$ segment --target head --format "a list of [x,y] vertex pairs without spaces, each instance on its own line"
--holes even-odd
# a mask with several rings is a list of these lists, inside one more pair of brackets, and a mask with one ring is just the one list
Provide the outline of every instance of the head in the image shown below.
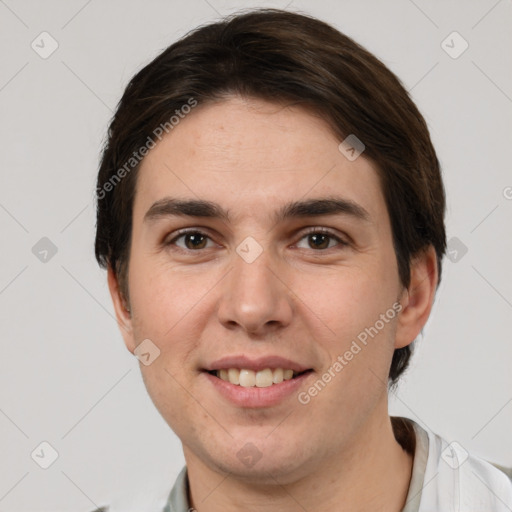
[[[414,342],[429,317],[446,245],[444,221],[445,197],[439,165],[425,121],[397,77],[369,52],[330,26],[311,17],[278,10],[258,10],[198,28],[165,50],[130,80],[111,123],[98,174],[96,258],[108,271],[109,284],[125,343],[132,353],[145,338],[160,350],[159,358],[141,368],[148,391],[159,411],[190,450],[226,471],[233,467],[223,459],[226,447],[251,439],[270,455],[267,468],[293,464],[291,453],[302,447],[298,465],[329,453],[330,432],[341,432],[340,445],[382,405],[388,387],[395,386],[409,363]],[[247,354],[250,359],[272,355],[292,359],[308,370],[296,391],[308,402],[288,398],[269,407],[224,407],[226,398],[212,388],[211,364],[233,354]],[[298,415],[270,437],[267,433],[288,410]],[[325,389],[306,392],[328,372]],[[345,354],[342,370],[332,365]],[[308,434],[310,451],[301,444]],[[338,423],[331,410],[334,405],[340,416]],[[306,406],[315,414],[302,415]]]

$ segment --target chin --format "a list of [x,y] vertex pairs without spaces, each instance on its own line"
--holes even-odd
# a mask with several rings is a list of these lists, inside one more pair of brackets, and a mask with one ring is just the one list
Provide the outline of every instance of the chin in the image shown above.
[[287,443],[282,439],[277,439],[270,443],[270,439],[254,438],[253,442],[249,436],[243,442],[235,441],[219,450],[220,445],[216,443],[216,448],[208,453],[207,457],[213,465],[212,469],[225,474],[229,473],[231,478],[235,478],[248,483],[264,485],[288,484],[299,480],[311,470],[311,461],[303,449],[297,449],[297,443]]

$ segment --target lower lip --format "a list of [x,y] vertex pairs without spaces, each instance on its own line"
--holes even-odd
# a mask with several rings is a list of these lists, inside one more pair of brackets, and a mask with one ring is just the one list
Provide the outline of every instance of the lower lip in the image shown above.
[[294,378],[266,387],[245,387],[225,381],[207,372],[203,372],[206,377],[212,384],[219,393],[237,406],[250,408],[267,407],[273,406],[278,404],[291,395],[297,392],[304,382],[313,372],[309,371]]

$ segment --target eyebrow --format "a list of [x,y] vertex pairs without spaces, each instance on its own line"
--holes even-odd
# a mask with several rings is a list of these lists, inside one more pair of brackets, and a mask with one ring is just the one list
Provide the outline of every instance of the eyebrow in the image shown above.
[[[371,217],[367,210],[352,200],[339,197],[325,197],[287,203],[274,213],[274,221],[278,223],[291,218],[312,217],[330,215],[344,215],[368,223],[372,223]],[[192,217],[213,218],[229,222],[230,218],[229,212],[218,204],[207,200],[187,199],[181,199],[166,197],[157,201],[149,208],[144,217],[144,223],[164,217],[174,216],[183,217],[188,216]]]

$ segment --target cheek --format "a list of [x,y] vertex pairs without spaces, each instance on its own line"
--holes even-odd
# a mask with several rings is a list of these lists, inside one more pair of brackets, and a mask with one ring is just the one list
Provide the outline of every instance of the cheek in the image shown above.
[[[366,403],[370,407],[386,388],[389,369],[394,348],[394,339],[398,314],[396,306],[397,276],[391,271],[386,272],[374,266],[361,268],[338,268],[329,278],[318,281],[316,287],[309,287],[310,291],[306,302],[314,314],[309,316],[315,324],[311,328],[317,342],[325,351],[324,367],[319,377],[323,376],[332,383],[326,385],[329,389],[326,393],[322,392],[324,404],[337,410],[346,411]],[[314,319],[315,314],[321,321]],[[321,331],[324,335],[318,336]]]
[[194,315],[196,308],[200,303],[209,281],[208,276],[203,275],[200,280],[170,267],[156,258],[145,257],[135,254],[130,264],[129,276],[131,304],[135,315],[138,328],[145,331],[162,340],[173,336],[175,331],[179,331],[182,325],[190,314]]
[[[397,297],[397,292],[396,280],[393,272],[386,272],[372,265],[368,267],[340,267],[327,274],[308,277],[298,276],[295,282],[295,289],[299,290],[297,294],[310,311],[309,316],[320,320],[321,330],[325,333],[327,338],[347,341],[366,328],[374,325],[376,321],[392,307]],[[393,318],[392,312],[387,315]]]
[[160,273],[141,272],[133,281],[133,300],[132,309],[134,313],[132,323],[134,335],[138,341],[149,339],[158,347],[159,355],[148,367],[140,363],[140,368],[147,390],[155,405],[163,417],[179,424],[179,418],[173,418],[176,410],[185,411],[192,406],[184,389],[189,387],[193,372],[184,372],[191,367],[191,354],[196,349],[202,328],[200,320],[201,303],[198,304],[201,294],[197,291],[185,280],[173,278],[171,273],[164,274]]
[[146,389],[154,405],[161,415],[171,428],[180,438],[187,435],[187,431],[191,426],[190,418],[200,415],[203,411],[198,407],[195,401],[190,399],[190,395],[183,390],[188,385],[183,383],[183,379],[178,372],[178,368],[174,367],[171,362],[164,357],[160,357],[147,367],[142,366],[141,371]]

